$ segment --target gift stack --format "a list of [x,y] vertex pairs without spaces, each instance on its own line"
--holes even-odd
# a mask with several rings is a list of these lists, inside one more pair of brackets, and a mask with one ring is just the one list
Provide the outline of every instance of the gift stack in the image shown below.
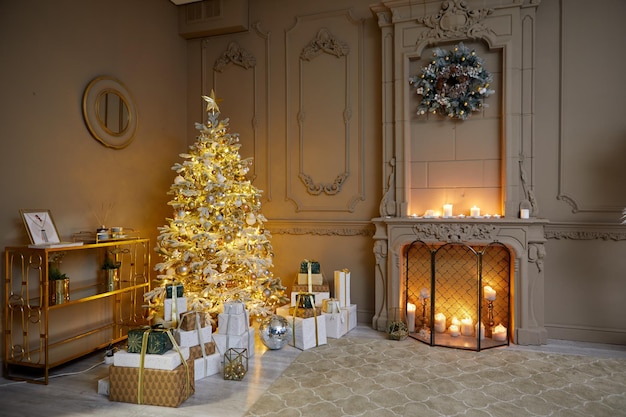
[[190,311],[181,313],[178,328],[174,331],[175,339],[181,348],[185,347],[189,348],[189,358],[193,361],[194,371],[194,379],[197,380],[219,373],[221,368],[221,355],[216,351],[215,344],[212,339],[212,327],[210,315],[206,312],[194,311]]
[[340,338],[351,330],[356,327],[357,321],[356,313],[357,305],[350,303],[350,274],[349,270],[345,269],[340,271],[334,271],[334,293],[335,297],[324,300],[322,307],[322,311],[325,321],[327,337],[334,338]]
[[114,352],[113,363],[109,368],[109,399],[113,401],[152,405],[176,407],[192,395],[195,389],[194,365],[190,357],[189,347],[180,347],[176,342],[171,329],[147,327],[129,330],[127,349]]
[[296,296],[301,293],[310,293],[314,295],[314,303],[317,307],[321,307],[324,299],[330,298],[330,289],[329,285],[325,283],[319,262],[314,261],[305,260],[301,262],[296,284],[292,285],[291,298],[291,306],[296,306]]
[[289,341],[289,344],[301,350],[305,350],[326,344],[327,342],[325,321],[321,314],[321,308],[314,305],[313,294],[309,293],[299,293],[296,297],[296,302],[294,306],[285,305],[277,308],[276,314],[286,318],[292,330],[292,337]]
[[247,349],[247,357],[253,357],[255,348],[255,332],[254,327],[250,326],[249,312],[245,308],[244,302],[226,302],[224,305],[224,311],[218,315],[218,322],[217,333],[213,334],[213,341],[215,342],[217,351],[220,355],[222,363],[224,360],[224,355],[230,348],[243,349]]

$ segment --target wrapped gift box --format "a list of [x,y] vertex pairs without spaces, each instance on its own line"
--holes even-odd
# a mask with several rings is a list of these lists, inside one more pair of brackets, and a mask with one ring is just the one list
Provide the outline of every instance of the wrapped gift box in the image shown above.
[[356,327],[356,304],[346,307],[341,308],[339,312],[329,313],[323,313],[326,327],[327,337],[332,338],[340,338],[351,330]]
[[227,302],[225,303],[224,304],[224,308],[223,313],[230,314],[239,314],[244,313],[245,309],[245,307],[244,303],[240,302]]
[[[109,400],[113,401],[162,406],[177,407],[195,392],[194,364],[190,359],[185,367],[183,363],[173,370],[143,369],[111,365],[109,369]],[[141,387],[142,399],[139,398],[139,380],[143,382]],[[140,372],[144,374],[140,379]]]
[[277,308],[277,314],[281,315],[286,318],[292,330],[292,337],[289,341],[289,344],[301,350],[306,350],[315,347],[327,344],[326,323],[324,316],[319,316],[308,318],[293,317],[292,315],[283,315],[279,313]]
[[[188,347],[179,347],[180,353],[175,349],[172,349],[162,354],[144,354],[144,368],[149,369],[172,370],[181,365],[183,360],[188,360],[190,356],[190,352]],[[119,350],[114,353],[113,365],[119,367],[140,367],[141,354],[137,353],[132,353],[125,350]]]
[[[172,320],[172,308],[174,299],[171,298],[167,299],[167,297],[164,301],[164,319],[167,323]],[[187,312],[187,297],[182,297],[180,298],[176,298],[176,312],[178,317],[183,313]]]
[[310,308],[297,308],[294,306],[285,305],[277,308],[275,313],[284,317],[293,317],[295,311],[296,317],[304,318],[308,318],[317,316],[321,316],[322,310],[320,307]]
[[345,307],[350,306],[350,272],[346,269],[339,271],[334,271],[334,298],[338,299],[340,303],[340,306]]
[[98,381],[98,394],[108,396],[110,391],[109,389],[110,385],[109,378],[108,376],[99,380]]
[[[315,274],[311,274],[311,284],[315,286],[323,285],[324,283],[324,279],[323,274],[319,273],[313,273]],[[298,285],[303,285],[308,286],[308,274],[306,273],[298,273],[297,282]]]
[[188,312],[181,313],[178,328],[185,331],[190,331],[195,329],[199,327],[200,328],[211,326],[211,319],[210,314],[203,311],[186,311]]
[[[189,347],[189,353],[190,359],[196,360],[195,359],[214,354],[216,351],[215,343],[213,341],[206,343],[202,346],[198,345],[197,346]],[[204,356],[203,353],[203,348],[204,350]]]
[[254,327],[249,327],[247,331],[240,335],[219,334],[221,333],[213,334],[213,340],[215,343],[217,352],[223,357],[224,353],[230,348],[248,348],[248,357],[252,357],[254,353],[255,341],[255,331]]
[[221,368],[222,360],[221,355],[217,352],[216,352],[205,357],[201,357],[194,360],[194,377],[196,381],[221,372]]
[[166,290],[166,298],[173,298],[172,295],[173,294],[172,289],[176,287],[176,297],[179,298],[183,297],[183,284],[167,284],[165,288]]
[[[312,293],[315,297],[315,306],[320,307],[321,307],[323,300],[330,298],[330,292],[328,291],[326,292],[312,292]],[[297,304],[297,296],[298,292],[292,290],[291,295],[291,305],[294,306]]]
[[301,262],[301,263],[299,272],[302,273],[307,274],[308,272],[308,268],[309,262],[311,265],[311,273],[314,274],[320,274],[321,270],[319,262],[313,260],[309,261],[310,260],[305,260]]
[[133,353],[141,353],[144,334],[148,333],[147,349],[145,353],[152,354],[162,354],[172,349],[173,348],[173,344],[169,334],[170,330],[159,328],[154,329],[146,327],[146,328],[129,329],[128,334],[128,352]]
[[204,327],[198,330],[192,330],[186,331],[178,329],[174,330],[174,336],[176,341],[179,346],[196,346],[202,343],[206,343],[212,341],[212,326],[207,326],[209,327]]
[[243,312],[239,313],[222,313],[218,315],[218,333],[222,334],[239,335],[247,331],[250,325],[249,314],[247,310]]

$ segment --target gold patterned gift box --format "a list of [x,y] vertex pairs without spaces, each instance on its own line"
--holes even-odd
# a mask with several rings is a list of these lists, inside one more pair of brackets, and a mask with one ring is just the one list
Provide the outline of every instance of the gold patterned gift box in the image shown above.
[[180,314],[180,322],[178,326],[179,329],[185,331],[190,331],[195,330],[199,327],[200,328],[211,326],[211,319],[210,314],[200,311],[189,311]]
[[[205,343],[203,346],[198,345],[189,348],[190,353],[189,357],[194,360],[202,357],[214,354],[216,352],[216,348],[215,343],[213,341]],[[202,354],[204,349],[204,355]]]
[[163,370],[140,368],[109,366],[109,399],[112,401],[161,406],[177,407],[195,392],[194,365],[193,360],[190,359],[173,370]]

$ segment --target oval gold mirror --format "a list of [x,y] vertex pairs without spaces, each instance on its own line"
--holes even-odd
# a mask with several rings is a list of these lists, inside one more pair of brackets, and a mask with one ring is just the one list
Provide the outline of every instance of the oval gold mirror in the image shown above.
[[83,95],[83,115],[87,126],[93,137],[106,147],[117,149],[122,149],[129,145],[133,140],[137,125],[137,114],[131,94],[121,82],[111,77],[97,77],[88,84]]

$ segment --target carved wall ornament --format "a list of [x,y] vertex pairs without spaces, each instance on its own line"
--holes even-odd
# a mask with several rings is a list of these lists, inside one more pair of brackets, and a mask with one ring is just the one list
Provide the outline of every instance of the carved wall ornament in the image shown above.
[[413,230],[419,240],[435,240],[441,242],[464,242],[480,240],[495,240],[497,230],[495,226],[491,224],[448,223],[442,224],[418,224],[413,226]]
[[214,70],[217,72],[222,72],[227,65],[231,63],[243,67],[244,69],[248,69],[256,65],[256,58],[252,54],[245,50],[238,44],[235,42],[231,42],[228,46],[226,51],[217,59],[214,65]]
[[323,192],[327,195],[335,195],[339,193],[343,184],[349,175],[347,172],[342,173],[338,175],[332,183],[322,184],[324,183],[315,183],[311,176],[307,174],[300,172],[299,177],[303,183],[306,187],[309,194],[315,195],[319,195]]
[[444,40],[468,38],[473,39],[484,37],[487,34],[494,34],[493,30],[482,24],[481,21],[487,16],[493,13],[494,9],[486,8],[470,10],[465,0],[456,0],[452,1],[444,1],[438,14],[417,18],[417,22],[422,24],[431,29],[423,32],[418,40],[418,44],[425,39],[429,39],[433,43]]
[[311,41],[308,45],[304,47],[299,57],[303,60],[309,61],[316,57],[322,53],[327,53],[339,57],[348,55],[350,50],[348,45],[346,43],[336,39],[327,29],[323,28],[318,31],[316,38]]

